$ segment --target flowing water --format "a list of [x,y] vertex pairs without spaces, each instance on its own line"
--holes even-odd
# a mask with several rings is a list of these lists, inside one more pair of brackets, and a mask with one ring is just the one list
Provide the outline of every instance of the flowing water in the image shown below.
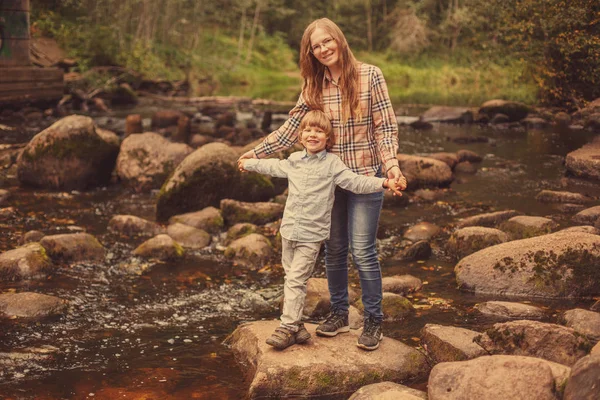
[[[275,262],[267,271],[253,272],[244,270],[227,262],[215,247],[190,253],[180,262],[155,264],[148,272],[134,276],[122,274],[121,264],[143,265],[146,261],[132,258],[129,253],[144,239],[129,239],[108,232],[106,228],[111,216],[118,214],[132,214],[153,220],[154,203],[153,194],[132,194],[116,184],[88,192],[55,193],[17,187],[13,176],[4,177],[4,187],[12,192],[10,203],[18,214],[2,224],[0,251],[15,248],[24,232],[37,228],[47,234],[73,232],[82,228],[94,235],[106,246],[108,255],[105,263],[60,266],[48,280],[0,283],[0,293],[11,291],[33,291],[57,296],[70,301],[70,311],[62,317],[37,321],[14,319],[0,320],[0,399],[243,399],[249,384],[245,367],[236,364],[231,352],[222,342],[242,321],[277,318],[278,310],[267,306],[267,300],[278,297],[283,277]],[[475,315],[471,308],[478,302],[500,298],[459,292],[456,288],[452,263],[446,255],[443,246],[451,231],[448,225],[463,217],[496,210],[515,209],[528,215],[551,216],[563,226],[569,226],[570,214],[562,214],[551,206],[537,202],[534,197],[541,189],[564,190],[600,196],[600,189],[593,182],[566,177],[563,161],[566,154],[589,141],[592,135],[583,131],[557,131],[496,130],[489,127],[439,125],[428,131],[400,130],[400,152],[413,154],[470,149],[485,157],[476,175],[461,175],[437,201],[413,201],[405,208],[387,204],[382,214],[379,233],[383,275],[410,274],[424,280],[423,290],[411,296],[418,311],[403,322],[384,323],[384,334],[418,348],[419,330],[429,322],[481,330],[493,323]],[[445,229],[433,242],[434,254],[427,262],[395,262],[392,257],[406,228],[419,221],[434,223]],[[541,299],[519,299],[546,308],[551,322],[556,312],[576,306],[589,306],[591,301],[549,301]],[[457,144],[451,138],[481,136],[490,139],[487,143]],[[321,258],[314,275],[324,278],[324,266]],[[354,284],[359,283],[355,271],[351,274]]]

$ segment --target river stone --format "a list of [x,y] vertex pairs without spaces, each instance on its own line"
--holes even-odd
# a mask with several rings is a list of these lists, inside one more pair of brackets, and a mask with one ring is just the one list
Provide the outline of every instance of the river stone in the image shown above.
[[170,225],[171,224],[179,222],[205,231],[214,234],[219,233],[224,226],[224,221],[220,210],[214,207],[210,206],[199,211],[172,216],[169,220]]
[[473,341],[474,338],[480,336],[480,333],[467,329],[449,326],[445,326],[434,324],[426,324],[421,331],[421,343],[428,353],[436,363],[452,361],[461,361],[475,358],[488,354],[485,350]]
[[507,115],[500,113],[496,113],[491,119],[489,123],[492,125],[507,125],[510,121],[510,117]]
[[187,249],[202,249],[210,244],[212,238],[210,234],[203,230],[192,227],[191,226],[179,223],[168,225],[167,234],[180,245]]
[[[329,313],[331,304],[330,301],[330,295],[328,287],[327,279],[323,278],[309,278],[307,285],[307,292],[304,304],[303,314],[311,318],[316,318],[321,317]],[[352,288],[348,286],[349,302],[354,303],[359,297],[358,293]]]
[[421,290],[422,286],[422,281],[418,278],[411,275],[395,275],[397,276],[383,277],[382,280],[382,292],[389,292],[404,295],[412,293]]
[[116,215],[109,221],[108,230],[126,236],[147,236],[151,237],[161,233],[164,233],[165,229],[157,223],[132,215]]
[[[411,301],[404,297],[395,293],[383,292],[382,297],[382,303],[381,303],[384,316],[384,321],[399,321],[404,319],[409,315],[413,313],[415,309]],[[356,307],[361,311],[365,310],[361,298],[356,302]]]
[[45,249],[47,253],[53,261],[69,263],[86,262],[84,261],[95,262],[100,262],[104,261],[105,249],[99,241],[91,234],[79,232],[81,233],[52,235],[43,237],[39,242]]
[[473,112],[468,108],[462,107],[440,106],[433,106],[423,113],[420,119],[425,122],[433,122],[456,123],[471,123],[473,120]]
[[14,316],[22,318],[40,318],[64,314],[67,310],[68,302],[55,296],[50,296],[40,293],[25,292],[21,293],[8,293],[0,294],[0,313],[9,316]]
[[564,191],[560,191],[542,190],[535,196],[536,200],[545,203],[561,203],[582,204],[586,204],[594,200],[592,198],[582,194]]
[[31,231],[26,232],[21,239],[20,243],[25,244],[35,242],[39,242],[45,235],[43,232],[35,230],[31,230]]
[[480,108],[479,112],[486,115],[491,119],[497,114],[503,114],[509,117],[509,121],[519,121],[525,118],[530,111],[530,107],[522,103],[497,99],[493,99],[485,102]]
[[498,244],[509,241],[509,238],[507,234],[495,228],[481,227],[474,226],[459,229],[453,233],[446,244],[446,249],[454,258],[458,260],[463,258],[482,249]]
[[596,355],[600,356],[600,342],[598,342],[592,349],[590,352],[590,355]]
[[334,339],[317,337],[315,331],[316,325],[309,324],[305,326],[314,339],[303,345],[294,345],[282,351],[277,351],[264,342],[280,324],[276,321],[257,321],[239,326],[225,342],[230,345],[237,360],[248,368],[248,373],[253,376],[248,395],[249,399],[296,397],[347,398],[362,386],[383,381],[390,381],[401,383],[420,381],[426,377],[429,369],[425,356],[413,348],[391,338],[384,338],[377,352],[366,352],[356,347],[356,342],[360,333],[351,329],[349,334],[339,335]]
[[456,225],[460,228],[472,226],[495,227],[507,220],[515,216],[519,215],[519,212],[512,210],[507,210],[505,211],[501,211],[489,213],[480,214],[465,218],[459,221]]
[[360,329],[363,327],[364,323],[364,317],[362,312],[352,305],[349,306],[349,311],[348,315],[349,325],[350,329]]
[[76,115],[72,115],[58,121],[33,137],[20,154],[17,161],[17,175],[20,182],[25,185],[56,190],[83,190],[108,183],[119,151],[119,146],[105,141],[97,132],[93,120],[89,117]]
[[183,247],[167,234],[160,234],[146,241],[136,248],[133,252],[134,255],[146,258],[155,258],[161,260],[174,259],[182,257],[184,255],[184,251]]
[[4,206],[10,196],[10,192],[8,190],[0,189],[0,206]]
[[191,147],[182,143],[173,143],[155,132],[148,132],[141,134],[133,134],[127,137],[123,142],[117,159],[116,172],[122,182],[138,192],[144,192],[160,188],[169,176],[182,161],[186,157],[194,151]]
[[547,234],[558,227],[558,224],[549,218],[532,216],[515,216],[504,222],[500,226],[501,230],[509,234],[512,239],[523,239]]
[[561,111],[554,115],[553,121],[555,125],[564,128],[568,127],[571,123],[571,117],[568,113]]
[[427,400],[427,394],[424,392],[391,382],[382,382],[364,386],[354,393],[348,400]]
[[253,233],[237,239],[230,244],[225,251],[225,256],[239,265],[251,268],[254,267],[261,267],[270,259],[274,256],[274,252],[273,247],[268,239],[262,235],[257,233]]
[[265,201],[277,194],[274,186],[269,177],[264,176],[254,173],[246,173],[242,175],[237,168],[238,153],[223,143],[210,143],[194,151],[179,164],[171,176],[162,187],[157,200],[157,217],[159,221],[166,220],[172,216],[197,210],[211,205],[216,207],[222,199],[227,198],[246,201]]
[[567,154],[565,161],[565,165],[568,171],[577,176],[591,178],[596,180],[600,180],[600,141],[598,136],[595,140],[574,151]]
[[600,206],[593,206],[595,207],[588,208],[577,213],[572,219],[576,223],[584,225],[594,225],[596,221],[600,220]]
[[479,163],[483,161],[483,157],[471,150],[463,149],[459,150],[456,152],[458,162],[464,162]]
[[574,329],[578,333],[587,337],[595,342],[600,341],[600,313],[599,313],[578,308],[564,312],[562,317],[563,317],[566,326]]
[[17,212],[15,208],[13,207],[7,207],[3,208],[0,208],[0,220],[3,221],[7,220],[16,216],[17,216]]
[[249,203],[237,201],[229,199],[223,199],[220,203],[221,212],[225,221],[228,225],[233,225],[237,223],[246,222],[252,223],[257,225],[261,225],[282,218],[284,209],[284,205],[276,203],[263,202],[255,203]]
[[589,355],[582,358],[572,367],[570,376],[565,388],[563,400],[595,400],[599,398],[600,390],[600,355]]
[[409,261],[424,260],[428,259],[431,256],[432,252],[431,246],[427,240],[421,240],[398,252],[393,258],[396,260],[405,260]]
[[472,360],[437,364],[432,370],[428,382],[428,400],[460,400],[471,399],[484,400],[515,399],[557,400],[556,394],[564,384],[570,372],[570,368],[537,358],[519,356],[496,355],[476,358]]
[[0,256],[0,281],[11,281],[25,279],[39,279],[46,276],[46,272],[52,268],[52,264],[43,247],[38,243],[30,243],[18,248],[4,252]]
[[438,226],[428,222],[421,222],[411,227],[404,233],[403,237],[411,241],[416,242],[424,240],[429,240],[434,237],[439,233],[440,229]]
[[509,319],[533,319],[537,320],[542,319],[547,315],[541,308],[526,304],[514,302],[494,301],[489,301],[487,302],[479,303],[474,306],[474,309],[487,316],[491,316],[496,318]]
[[235,240],[251,233],[257,233],[260,231],[256,225],[249,223],[237,223],[230,228],[227,232],[226,243],[229,243]]
[[500,295],[530,296],[551,298],[600,296],[600,236],[576,232],[559,232],[551,234],[504,243],[481,250],[466,257],[459,261],[455,268],[456,279],[460,289],[480,293]]
[[407,180],[409,189],[415,189],[425,187],[444,187],[449,185],[453,180],[452,171],[446,163],[432,158],[400,154],[397,157],[402,171]]
[[455,166],[454,171],[455,173],[470,174],[475,174],[477,171],[477,166],[472,163],[468,161],[463,161],[465,162],[460,162]]
[[10,317],[13,316],[27,318],[41,318],[51,316],[64,314],[68,306],[68,301],[53,296],[30,292],[23,292],[21,293],[10,293],[0,294],[0,313]]
[[439,152],[437,153],[429,154],[427,157],[435,159],[441,161],[445,163],[452,169],[454,168],[459,161],[456,153],[443,152]]
[[592,226],[586,225],[583,225],[579,226],[574,226],[560,230],[560,232],[577,232],[593,234],[597,235],[600,234],[600,230],[599,229]]
[[515,321],[496,323],[475,341],[490,354],[507,354],[537,357],[565,365],[571,366],[580,358],[586,355],[591,348],[591,344],[587,339],[576,333],[574,329],[559,325],[527,320],[519,320]]
[[119,136],[115,133],[109,130],[97,127],[96,129],[96,133],[107,143],[116,147],[120,147],[121,143],[121,140]]
[[178,110],[158,110],[152,115],[151,120],[151,125],[152,129],[165,128],[172,126],[177,126],[179,119],[185,115],[184,113]]

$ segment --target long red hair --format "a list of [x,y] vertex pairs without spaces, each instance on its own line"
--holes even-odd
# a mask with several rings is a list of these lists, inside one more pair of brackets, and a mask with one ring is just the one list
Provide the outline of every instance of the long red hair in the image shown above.
[[300,66],[301,74],[304,80],[302,91],[304,100],[311,109],[323,110],[322,87],[326,68],[311,52],[311,45],[310,37],[317,28],[323,29],[335,40],[338,47],[340,64],[342,72],[339,83],[342,95],[342,123],[346,123],[350,117],[361,119],[361,113],[359,95],[358,63],[352,52],[342,31],[334,22],[326,18],[322,18],[314,21],[308,25],[304,32],[300,47]]

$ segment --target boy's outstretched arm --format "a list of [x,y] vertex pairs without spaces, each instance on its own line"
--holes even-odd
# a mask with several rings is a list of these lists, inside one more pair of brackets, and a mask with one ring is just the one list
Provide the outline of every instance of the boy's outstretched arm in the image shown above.
[[286,178],[288,177],[288,168],[289,163],[288,160],[270,159],[238,159],[238,169],[243,172],[247,171],[251,171],[275,177]]
[[333,169],[334,175],[334,183],[342,188],[358,194],[364,194],[373,193],[387,189],[391,190],[396,195],[402,196],[401,190],[406,189],[406,181],[404,177],[401,177],[397,183],[394,179],[385,178],[371,177],[357,174],[353,172],[338,158],[334,163]]

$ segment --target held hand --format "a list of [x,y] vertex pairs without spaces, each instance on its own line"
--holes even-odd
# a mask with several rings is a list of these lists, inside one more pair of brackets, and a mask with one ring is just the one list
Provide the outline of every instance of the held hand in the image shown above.
[[239,160],[238,158],[237,165],[240,172],[248,172],[244,167],[245,159],[240,158]]
[[252,149],[241,155],[237,161],[238,167],[238,169],[242,172],[247,172],[247,171],[244,167],[244,160],[248,159],[257,158],[255,153],[253,149]]
[[401,190],[404,190],[398,185],[397,185],[395,181],[389,178],[385,181],[383,186],[392,192],[394,196],[402,196]]
[[405,190],[407,186],[407,181],[403,174],[402,173],[399,167],[392,167],[389,171],[388,169],[387,175],[388,179],[393,180],[396,186],[401,190]]

